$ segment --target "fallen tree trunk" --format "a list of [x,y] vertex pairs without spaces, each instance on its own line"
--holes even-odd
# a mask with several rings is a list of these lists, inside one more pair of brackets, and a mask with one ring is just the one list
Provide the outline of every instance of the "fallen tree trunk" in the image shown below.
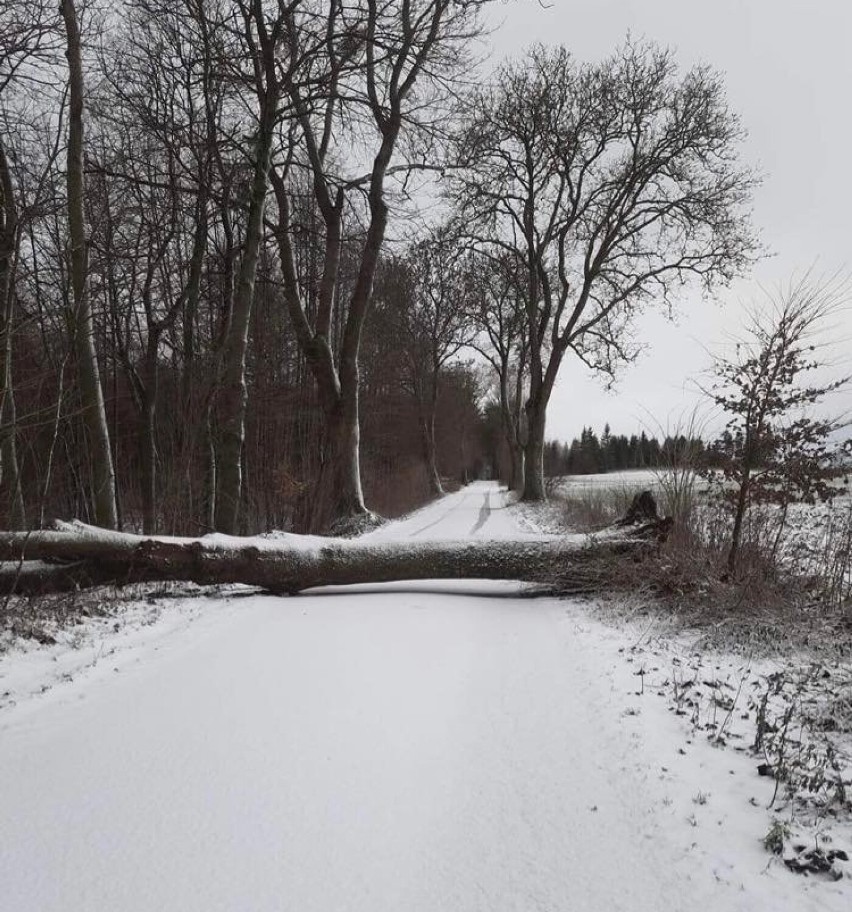
[[655,546],[651,528],[606,533],[597,538],[577,536],[539,540],[478,540],[431,542],[383,542],[285,535],[251,538],[211,535],[196,539],[149,537],[113,532],[77,523],[60,524],[56,530],[0,534],[0,590],[8,594],[60,591],[108,583],[120,585],[139,582],[182,581],[200,584],[244,584],[275,592],[292,594],[318,586],[432,579],[483,579],[549,582],[557,577],[589,581],[588,569],[608,555],[638,556]]

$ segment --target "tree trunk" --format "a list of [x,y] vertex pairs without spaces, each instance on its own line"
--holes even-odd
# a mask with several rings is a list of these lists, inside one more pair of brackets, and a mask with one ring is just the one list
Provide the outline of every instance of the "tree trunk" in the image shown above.
[[546,500],[543,460],[544,454],[546,414],[546,402],[540,401],[527,403],[528,429],[528,435],[524,450],[525,473],[522,497],[523,501],[542,502]]
[[311,507],[309,529],[321,532],[337,523],[367,514],[360,477],[359,382],[358,362],[363,325],[371,304],[374,279],[388,220],[388,208],[384,198],[384,180],[402,122],[397,116],[383,134],[382,143],[372,166],[369,196],[370,217],[355,283],[348,305],[337,367],[329,344],[329,322],[340,257],[340,229],[344,200],[342,193],[334,204],[326,195],[327,180],[321,159],[313,162],[315,188],[326,225],[326,246],[319,308],[315,329],[311,325],[301,298],[290,229],[290,205],[285,182],[281,175],[273,171],[272,178],[279,209],[278,239],[287,301],[297,341],[313,373],[323,408],[325,452]]
[[[176,580],[207,584],[244,584],[289,594],[319,586],[433,579],[482,579],[551,582],[558,577],[560,585],[594,591],[604,577],[600,559],[621,555],[633,559],[657,547],[655,542],[623,531],[590,543],[577,537],[541,541],[371,542],[286,535],[282,539],[270,538],[243,539],[219,534],[200,539],[154,538],[111,532],[76,523],[60,525],[60,531],[0,534],[0,560],[10,562],[0,570],[0,590],[19,592],[54,589],[101,584]],[[43,564],[44,560],[77,562],[61,565]]]
[[[3,512],[1,521],[5,523],[7,528],[15,530],[25,528],[26,519],[17,453],[17,431],[15,403],[11,369],[12,345],[13,300],[10,293],[0,331],[0,482],[3,492]],[[3,291],[3,278],[0,274],[0,295]]]
[[737,565],[741,543],[742,531],[748,501],[751,473],[750,467],[746,466],[741,481],[736,501],[731,543],[726,562],[727,572],[732,575],[736,573]]
[[430,493],[434,496],[441,496],[445,493],[437,467],[436,447],[434,433],[434,414],[425,417],[422,423],[422,435],[424,463]]
[[[26,518],[17,453],[16,438],[16,416],[13,390],[11,384],[11,376],[8,365],[8,351],[6,351],[5,363],[2,368],[4,377],[4,388],[0,394],[3,403],[0,409],[0,481],[3,491],[3,511],[1,520],[8,529],[17,530],[25,527]],[[4,342],[4,350],[8,347]]]
[[203,505],[202,528],[211,531],[215,529],[215,519],[217,476],[217,465],[216,442],[211,403],[205,405],[202,433],[204,464],[203,491],[202,497]]
[[67,166],[67,203],[70,246],[69,267],[73,306],[71,317],[72,341],[76,356],[82,415],[87,433],[92,472],[94,514],[99,525],[114,529],[117,523],[115,478],[104,399],[95,347],[93,320],[87,285],[88,259],[84,209],[83,128],[84,92],[80,36],[74,0],[61,0],[60,9],[65,25],[69,74],[69,96]]
[[157,351],[160,341],[156,336],[153,340],[149,338],[146,356],[146,379],[141,412],[142,452],[141,456],[142,474],[143,532],[147,534],[154,534],[157,530],[157,455],[156,432],[156,413],[158,390],[158,374]]
[[336,524],[368,513],[364,503],[360,469],[360,427],[358,413],[358,384],[343,392],[336,406],[326,410],[323,430],[324,446],[319,478],[314,489],[308,528],[313,532],[326,532]]
[[523,448],[518,444],[512,435],[508,442],[510,452],[511,466],[511,473],[509,486],[512,491],[522,492],[524,488],[525,477],[524,456]]
[[437,460],[435,438],[435,423],[437,407],[437,370],[433,375],[431,382],[431,390],[425,410],[421,407],[421,426],[424,462],[430,493],[434,496],[442,496],[444,491],[437,467]]
[[499,369],[500,406],[502,426],[510,457],[510,475],[508,481],[510,490],[521,493],[524,489],[525,475],[524,448],[521,442],[522,402],[522,365],[518,363],[515,387],[515,411],[509,394],[510,366],[508,351],[502,358]]
[[185,295],[185,304],[182,314],[181,334],[183,342],[183,358],[181,382],[181,407],[185,422],[176,427],[178,471],[183,475],[185,482],[178,498],[176,522],[188,524],[196,519],[195,508],[197,487],[194,472],[196,465],[195,457],[201,424],[205,420],[206,408],[197,390],[198,368],[196,353],[196,325],[201,295],[201,286],[207,250],[208,231],[207,198],[207,173],[203,169],[199,176],[200,191],[197,206],[197,217]]

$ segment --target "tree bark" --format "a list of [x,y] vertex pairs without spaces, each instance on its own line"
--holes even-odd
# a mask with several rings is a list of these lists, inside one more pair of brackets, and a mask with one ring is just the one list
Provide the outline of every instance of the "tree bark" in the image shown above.
[[148,340],[146,353],[145,388],[142,398],[141,428],[142,438],[142,451],[141,456],[142,478],[143,529],[144,534],[155,534],[158,525],[157,470],[156,413],[157,406],[159,378],[158,363],[159,333],[155,331]]
[[518,373],[515,386],[515,411],[513,411],[513,403],[509,392],[510,372],[509,348],[502,350],[499,362],[491,361],[498,374],[499,384],[501,424],[510,459],[509,474],[507,481],[510,490],[523,493],[525,476],[524,451],[521,441],[520,424],[522,377],[521,365],[518,365]]
[[117,511],[115,478],[104,399],[94,339],[94,326],[87,285],[88,259],[84,209],[83,117],[84,109],[84,89],[80,35],[74,0],[61,0],[60,9],[65,26],[69,72],[69,96],[67,166],[67,202],[70,249],[69,265],[73,307],[71,317],[72,339],[76,357],[82,416],[87,431],[92,469],[94,515],[99,525],[114,529],[117,524]]
[[[154,538],[107,531],[76,523],[60,525],[58,531],[0,534],[0,560],[8,561],[0,570],[0,589],[13,592],[45,590],[99,584],[180,580],[202,584],[246,584],[272,591],[292,594],[318,586],[364,584],[406,580],[445,579],[494,579],[546,583],[555,580],[594,587],[600,559],[620,555],[636,558],[656,547],[653,541],[624,532],[593,540],[577,537],[541,541],[371,542],[298,536],[246,539],[216,534],[199,539]],[[42,561],[74,562],[57,565]]]
[[[315,509],[311,525],[311,531],[323,531],[339,522],[369,514],[364,501],[360,469],[360,394],[358,362],[363,325],[371,301],[373,282],[387,222],[387,207],[383,198],[383,180],[387,162],[383,161],[381,168],[376,164],[370,198],[371,217],[356,282],[351,298],[341,346],[339,367],[336,372],[337,401],[329,408],[327,404],[324,413],[326,438],[331,444],[321,473],[316,492],[316,505],[331,505],[331,510],[324,515]],[[309,358],[309,364],[316,370],[315,362]],[[321,387],[324,383],[314,372]],[[329,488],[330,483],[338,486]]]
[[524,460],[525,466],[522,498],[524,501],[541,502],[546,500],[543,464],[547,403],[540,400],[529,402],[527,406],[528,426],[528,435],[524,450]]
[[728,574],[732,575],[736,573],[745,516],[748,503],[751,475],[751,466],[747,465],[744,467],[735,505],[734,519],[731,537],[731,542],[727,557],[726,564]]
[[444,491],[437,465],[437,450],[435,440],[435,424],[437,408],[438,382],[438,376],[439,368],[434,368],[430,380],[430,386],[428,402],[420,402],[422,440],[424,461],[430,493],[434,496],[442,496]]
[[343,393],[335,407],[324,412],[323,455],[318,481],[314,487],[308,526],[312,532],[325,532],[337,523],[367,513],[362,489],[360,467],[360,424],[358,414],[357,386]]
[[424,462],[427,475],[427,481],[430,493],[434,496],[440,496],[445,493],[437,466],[436,448],[434,432],[434,413],[423,419],[422,427],[424,458]]
[[511,466],[511,474],[509,484],[510,490],[523,492],[525,475],[524,460],[524,450],[513,438],[509,438],[508,443],[510,452]]

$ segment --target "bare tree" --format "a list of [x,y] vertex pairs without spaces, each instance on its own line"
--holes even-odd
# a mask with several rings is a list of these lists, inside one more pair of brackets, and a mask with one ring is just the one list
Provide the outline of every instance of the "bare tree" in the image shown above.
[[490,363],[496,378],[502,431],[510,458],[510,474],[507,480],[510,489],[521,492],[524,486],[524,448],[526,437],[525,416],[523,412],[527,359],[527,339],[524,331],[526,309],[524,304],[523,265],[513,253],[498,248],[493,256],[487,250],[479,250],[470,255],[467,262],[474,291],[471,297],[473,322],[479,332],[471,344]]
[[742,133],[738,120],[727,108],[720,77],[701,66],[679,77],[671,54],[650,44],[629,44],[598,65],[580,65],[563,49],[534,48],[527,57],[500,68],[492,85],[479,92],[468,108],[458,142],[458,170],[453,177],[462,217],[486,248],[508,250],[523,262],[529,378],[524,498],[544,500],[543,465],[546,411],[562,361],[569,349],[595,369],[610,371],[614,363],[634,356],[625,333],[634,314],[650,301],[671,304],[675,291],[693,277],[708,287],[732,277],[744,268],[756,249],[746,208],[756,178],[737,164],[736,149]]
[[98,524],[107,528],[115,528],[118,522],[114,469],[102,387],[94,337],[94,325],[88,287],[88,255],[84,206],[84,111],[85,97],[80,30],[74,0],[61,0],[60,9],[65,28],[69,74],[69,94],[67,168],[67,204],[69,247],[69,268],[72,297],[72,308],[69,319],[79,382],[82,415],[88,435],[91,457],[94,512]]
[[[442,100],[466,61],[469,41],[479,31],[478,12],[489,0],[405,0],[391,4],[362,0],[352,4],[331,2],[320,16],[312,4],[298,17],[294,9],[290,19],[291,57],[303,55],[311,78],[292,82],[289,96],[296,116],[290,137],[303,152],[301,160],[286,155],[285,164],[273,170],[272,179],[278,205],[278,240],[287,302],[297,338],[316,382],[325,421],[320,473],[314,487],[312,528],[324,528],[336,520],[366,514],[361,481],[359,442],[359,350],[389,216],[386,186],[392,175],[433,164],[406,144],[402,163],[394,165],[401,138],[426,140],[435,133]],[[315,201],[323,222],[324,255],[316,282],[318,290],[315,312],[310,312],[295,268],[292,238],[292,203],[289,196],[288,170],[301,161],[309,169]],[[355,281],[343,300],[339,283],[341,246],[346,215],[366,220]],[[332,337],[333,315],[338,306],[344,314],[338,339]],[[370,162],[365,173],[353,170],[361,160]]]

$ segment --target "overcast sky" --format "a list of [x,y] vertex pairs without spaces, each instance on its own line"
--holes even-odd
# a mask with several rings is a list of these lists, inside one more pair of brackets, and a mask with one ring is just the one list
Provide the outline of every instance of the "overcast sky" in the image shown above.
[[[852,84],[852,2],[848,0],[561,0],[550,0],[545,9],[535,0],[512,0],[492,7],[491,20],[499,26],[489,41],[494,59],[521,53],[533,42],[564,44],[578,59],[593,60],[607,55],[630,33],[673,47],[682,66],[706,62],[725,74],[730,106],[740,114],[750,136],[743,150],[744,162],[758,166],[767,177],[755,200],[755,222],[773,256],[757,265],[750,278],[721,295],[718,304],[695,295],[684,297],[676,326],[657,315],[644,316],[637,329],[649,346],[638,362],[624,370],[614,390],[609,392],[579,364],[566,362],[549,412],[548,437],[570,439],[589,423],[599,430],[607,420],[615,431],[629,433],[673,420],[697,401],[694,383],[711,362],[707,350],[717,350],[740,324],[740,303],[813,267],[822,274],[851,267],[849,206],[852,202],[852,106],[849,101]],[[852,339],[852,320],[847,313],[838,335]],[[852,395],[844,405],[852,408]]]

